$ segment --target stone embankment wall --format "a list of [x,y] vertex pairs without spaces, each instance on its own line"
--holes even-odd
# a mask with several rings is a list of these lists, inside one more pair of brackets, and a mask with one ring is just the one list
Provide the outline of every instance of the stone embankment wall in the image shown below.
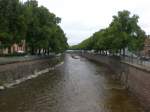
[[116,73],[116,77],[120,79],[123,84],[141,101],[141,103],[145,108],[145,109],[149,111],[150,109],[150,69],[149,69],[145,67],[138,66],[125,62],[123,62],[117,57],[102,56],[98,55],[90,54],[83,54],[81,55],[91,60],[105,64]]
[[123,61],[121,65],[122,67],[123,69],[124,67],[124,71],[122,73],[121,81],[127,86],[129,90],[133,92],[137,97],[138,98],[139,98],[142,104],[146,109],[149,112],[150,110],[150,67],[149,69],[142,67],[134,65],[124,62]]
[[105,66],[109,67],[109,69],[120,74],[122,71],[120,64],[120,57],[115,56],[111,57],[113,56],[104,56],[95,54],[83,53],[84,54],[79,54],[87,58],[96,62],[98,62],[105,65]]
[[16,82],[16,85],[19,81],[23,80],[21,81],[27,80],[25,79],[30,77],[28,76],[31,76],[39,74],[42,70],[44,74],[44,70],[48,72],[48,70],[54,69],[52,68],[59,63],[61,59],[59,58],[49,57],[51,58],[49,58],[34,60],[19,62],[10,64],[0,65],[0,89],[2,89],[6,87],[4,86],[8,86],[15,84]]

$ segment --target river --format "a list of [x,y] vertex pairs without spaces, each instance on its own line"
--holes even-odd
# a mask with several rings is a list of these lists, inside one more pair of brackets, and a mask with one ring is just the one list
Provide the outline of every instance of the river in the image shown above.
[[67,54],[64,59],[64,64],[56,68],[53,72],[47,73],[36,78],[25,82],[21,84],[5,90],[0,92],[0,112],[144,112],[142,108],[135,97],[128,92],[119,82],[112,79],[110,77],[113,73],[107,68],[103,66],[90,61],[82,57],[74,58],[71,55]]

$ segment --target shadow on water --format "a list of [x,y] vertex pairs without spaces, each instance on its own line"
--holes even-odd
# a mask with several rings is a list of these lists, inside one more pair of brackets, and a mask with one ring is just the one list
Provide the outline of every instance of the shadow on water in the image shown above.
[[35,79],[30,80],[13,88],[5,90],[0,92],[0,112],[143,112],[142,108],[139,104],[137,100],[127,92],[127,90],[122,87],[119,82],[113,80],[108,76],[112,74],[106,67],[87,60],[87,59],[80,57],[76,58],[72,58],[71,56],[67,54],[64,60],[64,64],[52,72],[38,77]]

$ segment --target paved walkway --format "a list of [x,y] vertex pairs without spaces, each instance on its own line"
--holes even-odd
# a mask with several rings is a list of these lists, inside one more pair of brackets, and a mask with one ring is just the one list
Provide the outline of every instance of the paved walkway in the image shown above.
[[146,60],[141,60],[137,58],[125,57],[124,58],[123,56],[122,61],[127,63],[133,65],[137,66],[141,68],[145,68],[150,70],[150,61]]
[[21,56],[7,57],[0,57],[0,65],[13,63],[18,62],[27,61],[39,59],[48,57],[50,56],[34,56],[28,55],[30,56],[26,55],[28,56]]

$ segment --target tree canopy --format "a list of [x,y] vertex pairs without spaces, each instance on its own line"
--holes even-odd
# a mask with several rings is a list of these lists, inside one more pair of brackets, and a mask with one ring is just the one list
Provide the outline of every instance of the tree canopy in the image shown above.
[[65,34],[59,25],[61,21],[61,19],[55,15],[56,14],[50,12],[47,8],[43,6],[39,6],[37,1],[35,0],[28,0],[27,2],[23,3],[18,0],[0,0],[0,40],[1,44],[0,47],[3,48],[7,48],[11,47],[14,43],[19,44],[22,40],[26,40],[27,50],[33,54],[39,53],[40,54],[42,49],[45,53],[54,52],[63,52],[68,47],[66,35]]
[[96,32],[89,38],[85,40],[79,44],[75,46],[70,47],[74,49],[85,49],[89,50],[92,49],[96,51],[107,51],[110,53],[117,53],[122,51],[120,50],[124,51],[125,48],[128,48],[130,51],[135,52],[141,51],[144,45],[144,41],[146,36],[144,31],[142,30],[138,24],[138,21],[139,17],[137,15],[133,15],[131,16],[130,12],[126,10],[122,10],[124,11],[119,11],[117,15],[112,17],[114,18],[113,19],[108,28],[102,29],[97,32]]

